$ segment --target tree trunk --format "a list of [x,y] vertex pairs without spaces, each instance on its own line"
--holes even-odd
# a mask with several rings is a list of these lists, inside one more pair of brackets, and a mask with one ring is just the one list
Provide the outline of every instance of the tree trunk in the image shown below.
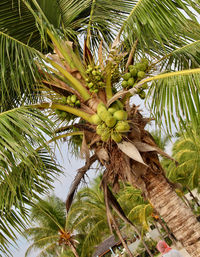
[[192,212],[190,208],[188,208],[178,196],[175,192],[172,187],[167,181],[163,174],[157,174],[152,172],[148,172],[145,176],[146,187],[148,194],[147,196],[149,201],[150,201],[156,210],[166,222],[168,226],[178,241],[182,243],[185,248],[192,257],[200,257],[200,225]]

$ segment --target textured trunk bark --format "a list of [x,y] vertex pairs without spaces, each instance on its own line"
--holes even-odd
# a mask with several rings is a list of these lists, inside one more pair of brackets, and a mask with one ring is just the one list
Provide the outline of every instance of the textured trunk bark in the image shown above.
[[183,202],[177,195],[171,186],[162,174],[156,174],[152,172],[148,172],[145,176],[146,183],[146,187],[148,194],[148,198],[156,210],[166,222],[168,226],[173,233],[177,240],[182,243],[182,244],[191,256],[192,257],[200,257],[200,223],[199,223],[189,207],[186,206]]

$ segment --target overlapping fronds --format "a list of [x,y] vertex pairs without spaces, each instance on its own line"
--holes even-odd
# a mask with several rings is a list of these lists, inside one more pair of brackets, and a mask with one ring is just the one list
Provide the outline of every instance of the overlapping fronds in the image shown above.
[[167,55],[161,58],[161,60],[157,63],[160,64],[160,70],[164,69],[169,70],[180,70],[192,68],[198,68],[200,64],[200,53],[199,49],[200,45],[200,40],[197,40],[197,41],[184,45],[183,47],[177,48],[173,51]]
[[[79,29],[78,32],[83,34],[86,39],[91,41],[93,47],[97,47],[101,39],[103,39],[105,43],[110,44],[113,37],[113,35],[120,26],[128,13],[133,2],[129,0],[124,1],[118,0],[114,1],[96,0],[92,1],[88,0],[74,1],[58,0],[61,11],[62,20],[65,30],[70,31]],[[76,18],[79,17],[79,19]]]
[[185,125],[186,123],[190,124],[190,121],[196,128],[199,124],[199,116],[200,106],[199,89],[200,69],[192,69],[190,70],[185,70],[177,72],[165,73],[154,77],[149,79],[149,81],[153,81],[149,90],[149,94],[152,98],[151,109],[158,123],[164,124],[168,131],[172,133],[172,128],[175,127],[179,130],[181,128],[188,129]]
[[41,49],[42,45],[42,43],[40,39],[41,37],[35,22],[35,19],[26,6],[23,1],[14,0],[2,0],[0,4],[0,31],[2,31],[6,34],[15,39],[36,49]]
[[6,247],[13,243],[10,241],[15,241],[17,238],[17,233],[21,233],[22,229],[28,221],[27,219],[28,211],[27,207],[32,204],[32,200],[40,195],[48,192],[49,188],[51,188],[55,177],[60,172],[58,168],[53,160],[46,151],[40,151],[37,155],[30,157],[26,157],[29,158],[35,163],[35,168],[31,168],[23,163],[21,163],[17,166],[12,167],[12,171],[4,174],[5,176],[3,180],[1,173],[1,181],[0,185],[1,197],[0,205],[2,214],[0,220],[0,224],[1,232],[0,236],[1,242],[1,250],[5,248],[6,252],[9,251]]
[[[125,34],[125,38],[128,38],[131,43],[138,39],[139,43],[138,47],[147,53],[148,52],[152,57],[155,53],[157,55],[170,52],[174,46],[180,46],[189,39],[189,35],[192,38],[199,33],[199,27],[197,24],[193,9],[188,7],[189,5],[195,7],[193,1],[179,1],[181,0],[171,1],[148,0],[146,1],[140,0],[138,1],[133,1],[134,5],[129,15],[121,28],[121,33],[124,29]],[[191,25],[194,23],[196,26]],[[191,19],[193,22],[192,24]]]
[[168,177],[173,181],[178,182],[184,185],[189,187],[191,189],[198,188],[199,186],[199,181],[200,175],[199,171],[200,163],[200,159],[199,155],[200,149],[200,138],[199,133],[193,130],[193,134],[188,135],[188,134],[185,135],[176,141],[172,149],[174,158],[178,161],[179,165],[177,167],[171,163],[167,169],[168,173]]
[[17,166],[19,162],[23,162],[27,165],[34,166],[33,162],[27,159],[27,156],[34,156],[36,151],[34,150],[38,147],[47,147],[46,144],[45,134],[48,136],[52,135],[53,123],[48,120],[47,116],[42,115],[41,113],[36,110],[32,110],[28,108],[19,108],[13,109],[6,112],[0,113],[0,150],[1,148],[0,157],[1,165],[0,165],[2,172],[9,172],[15,164]]
[[0,31],[0,82],[1,86],[0,93],[0,107],[2,111],[15,107],[22,104],[24,102],[28,103],[31,102],[35,102],[38,97],[37,88],[37,84],[42,76],[35,61],[42,63],[43,61],[38,51],[19,41],[5,33]]
[[[30,254],[32,250],[36,249],[42,250],[39,252],[39,256],[55,256],[55,254],[61,253],[67,249],[67,245],[68,239],[72,244],[76,241],[71,233],[73,229],[70,229],[65,225],[66,221],[66,214],[65,205],[63,201],[57,197],[51,196],[46,199],[40,200],[34,203],[31,212],[31,217],[33,222],[30,228],[25,231],[27,237],[33,241],[33,242],[29,247],[26,252],[26,257]],[[63,245],[61,240],[62,234],[66,233],[65,243]]]
[[[49,154],[49,148],[46,144],[46,136],[52,135],[52,123],[47,121],[47,118],[38,112],[27,108],[18,108],[0,114],[0,190],[1,194],[0,203],[1,217],[0,224],[2,228],[1,232],[2,242],[2,247],[6,246],[8,238],[12,240],[16,239],[15,235],[17,231],[21,232],[21,227],[25,224],[27,215],[27,205],[31,205],[31,199],[38,197],[38,194],[44,194],[51,187],[56,175],[60,173],[60,167],[57,166],[55,162],[54,157]],[[10,232],[13,226],[14,231]],[[19,218],[21,214],[23,218]]]

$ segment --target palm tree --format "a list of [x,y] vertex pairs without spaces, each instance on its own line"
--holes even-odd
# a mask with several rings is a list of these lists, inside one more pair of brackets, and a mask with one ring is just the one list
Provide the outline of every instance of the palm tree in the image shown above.
[[[183,129],[191,122],[196,129],[199,124],[199,49],[199,37],[200,27],[195,14],[200,12],[198,3],[191,0],[183,1],[162,1],[156,0],[122,1],[118,0],[112,1],[95,0],[91,1],[70,1],[62,0],[56,1],[59,19],[55,25],[47,10],[49,5],[40,5],[40,1],[32,0],[31,3],[25,0],[15,1],[2,1],[1,39],[0,44],[1,54],[1,111],[11,110],[32,109],[47,115],[56,127],[54,131],[56,136],[52,137],[48,143],[67,137],[82,136],[81,152],[86,157],[86,163],[83,168],[79,169],[67,201],[67,209],[69,209],[77,186],[90,166],[97,160],[105,169],[102,180],[102,186],[108,215],[112,206],[128,223],[108,186],[113,187],[114,191],[118,189],[120,180],[127,182],[141,189],[156,210],[166,222],[175,236],[187,249],[191,256],[200,256],[200,226],[189,208],[185,207],[166,178],[158,158],[159,153],[167,156],[156,144],[150,134],[145,128],[146,124],[153,119],[143,117],[132,97],[138,95],[151,106],[151,113],[158,123],[163,123],[170,133],[172,128]],[[26,152],[16,149],[18,155],[23,152],[23,160],[27,156]],[[38,126],[33,126],[31,131],[38,131]],[[17,21],[19,25],[16,31],[13,26]],[[14,4],[15,13],[11,11]],[[32,140],[26,143],[32,145]],[[147,88],[148,94],[144,95]],[[4,140],[1,145],[5,146]]]
[[32,245],[28,248],[26,252],[26,257],[31,251],[31,250],[35,248],[42,249],[38,256],[60,256],[65,254],[67,249],[70,248],[71,252],[75,257],[79,256],[76,250],[76,246],[77,242],[73,233],[73,227],[68,221],[66,217],[65,203],[57,197],[53,196],[49,196],[46,200],[40,200],[32,207],[31,212],[31,218],[33,222],[32,227],[26,230],[26,234],[31,241],[33,241]]
[[78,230],[79,235],[83,235],[84,239],[81,248],[81,256],[91,256],[94,250],[94,247],[101,242],[103,238],[110,236],[110,232],[109,227],[107,222],[106,211],[103,194],[99,187],[96,186],[91,188],[90,187],[86,187],[82,189],[77,193],[76,198],[70,210],[69,215],[70,222],[77,224]]
[[133,223],[139,227],[140,227],[141,232],[142,236],[149,228],[149,222],[152,222],[152,217],[153,209],[149,202],[145,201],[141,194],[141,191],[132,187],[131,185],[127,185],[119,192],[119,197],[118,195],[117,199],[121,206],[125,211],[127,216]]
[[194,131],[192,135],[186,135],[188,134],[183,135],[174,143],[172,151],[173,151],[173,157],[178,161],[179,165],[175,166],[171,164],[167,167],[168,175],[169,179],[173,180],[172,181],[181,183],[182,185],[190,188],[191,190],[199,187],[199,179],[200,175],[199,171],[200,163],[199,153],[200,147],[200,139],[198,131]]

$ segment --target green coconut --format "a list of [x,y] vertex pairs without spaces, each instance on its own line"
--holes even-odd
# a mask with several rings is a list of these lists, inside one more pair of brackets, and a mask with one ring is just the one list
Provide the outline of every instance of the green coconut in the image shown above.
[[98,125],[101,123],[101,120],[98,114],[93,114],[95,115],[92,115],[91,119],[92,117],[92,120],[93,124]]
[[137,70],[138,69],[134,68],[130,70],[130,72],[132,76],[133,77],[137,76]]
[[67,98],[66,97],[62,97],[61,99],[61,103],[66,104],[67,102]]
[[130,71],[134,68],[134,65],[129,65],[128,68],[129,72]]
[[71,96],[68,96],[67,99],[67,104],[70,104],[71,102]]
[[101,102],[101,103],[98,104],[97,109],[97,113],[99,116],[99,113],[103,111],[107,111],[106,105],[105,104]]
[[144,78],[146,74],[145,73],[144,71],[140,71],[137,73],[137,77],[140,79]]
[[112,117],[112,115],[109,111],[105,110],[102,110],[102,111],[98,113],[98,114],[101,119],[101,120],[106,121],[106,120],[108,117]]
[[145,63],[137,63],[135,66],[139,72],[139,69],[141,71],[145,71],[147,67]]
[[131,78],[131,73],[127,73],[123,75],[123,79],[127,81],[128,81],[129,78]]
[[117,109],[113,107],[109,107],[108,110],[111,114],[115,113],[118,109]]
[[130,127],[127,121],[118,121],[117,125],[116,123],[115,131],[118,132],[123,132],[121,133],[125,132],[128,132],[130,129]]
[[75,104],[76,106],[80,106],[80,100],[77,100]]
[[110,133],[106,131],[104,131],[101,135],[101,140],[105,142],[107,142],[108,141],[110,137]]
[[133,86],[135,81],[134,78],[132,78],[132,77],[128,79],[127,83],[129,87],[132,87]]
[[71,102],[74,103],[75,103],[77,99],[76,95],[72,95],[71,98]]
[[124,82],[123,80],[121,84],[123,88],[127,88],[128,87],[128,83],[125,79]]
[[91,83],[88,83],[88,87],[91,88],[94,86],[93,82],[89,82]]
[[108,117],[107,117],[105,121],[106,125],[110,128],[114,127],[116,123],[116,118],[112,116]]
[[120,109],[118,104],[119,103],[115,102],[113,103],[112,103],[110,107],[116,109],[114,110],[119,110]]
[[101,124],[97,126],[96,131],[97,134],[100,135],[104,132],[104,129]]
[[128,116],[127,112],[123,110],[119,110],[117,111],[113,114],[113,118],[114,117],[119,121],[127,120]]
[[96,76],[97,75],[97,71],[93,70],[92,73],[93,76]]
[[115,132],[111,134],[111,135],[112,141],[113,139],[116,143],[120,143],[122,139],[122,135],[119,133],[118,133]]

